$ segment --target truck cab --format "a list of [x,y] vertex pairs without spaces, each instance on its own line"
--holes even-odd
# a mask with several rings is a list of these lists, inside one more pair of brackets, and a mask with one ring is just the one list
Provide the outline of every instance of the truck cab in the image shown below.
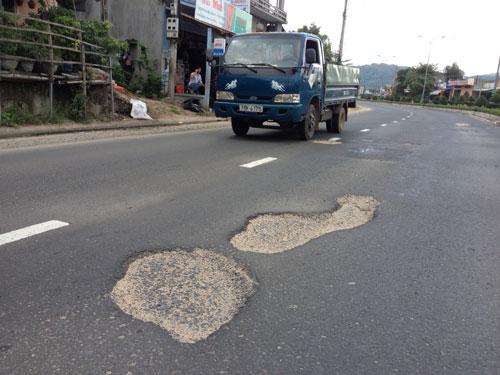
[[[231,118],[233,132],[240,137],[246,135],[250,127],[267,128],[266,122],[273,122],[282,128],[295,127],[301,139],[311,139],[321,120],[328,120],[334,117],[333,111],[330,115],[325,100],[327,66],[324,55],[322,39],[314,35],[303,33],[249,33],[234,36],[230,41],[220,64],[217,78],[216,99],[214,103],[214,110],[217,117]],[[347,105],[345,109],[347,115]]]

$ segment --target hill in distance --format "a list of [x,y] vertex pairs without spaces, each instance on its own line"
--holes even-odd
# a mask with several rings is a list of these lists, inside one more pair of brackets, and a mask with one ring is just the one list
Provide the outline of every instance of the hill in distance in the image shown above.
[[392,83],[394,74],[396,70],[404,69],[407,67],[385,64],[377,64],[375,63],[373,64],[357,66],[360,70],[360,85],[368,89],[378,89],[387,85],[391,85]]
[[487,80],[495,80],[496,76],[496,73],[492,73],[490,74],[486,74],[473,76],[469,76],[466,78],[475,78]]
[[[374,64],[365,65],[357,66],[360,70],[360,85],[368,89],[375,89],[377,90],[388,85],[392,84],[394,74],[396,70],[406,69],[408,67],[402,66],[398,66],[394,65],[374,63]],[[490,80],[494,80],[496,76],[496,73],[492,73],[490,74],[486,74],[474,76],[469,76],[469,78],[476,78]]]

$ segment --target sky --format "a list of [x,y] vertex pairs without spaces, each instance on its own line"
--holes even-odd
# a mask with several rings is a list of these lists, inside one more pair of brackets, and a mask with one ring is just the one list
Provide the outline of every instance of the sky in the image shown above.
[[[406,66],[416,66],[420,63],[426,63],[430,47],[430,64],[437,64],[439,72],[455,61],[467,76],[496,73],[500,55],[500,0],[348,0],[346,26],[344,38],[343,60],[351,60],[352,65],[362,65],[374,63],[382,63]],[[345,0],[285,0],[288,24],[284,26],[286,31],[291,31],[314,22],[321,27],[321,33],[329,36],[334,50],[338,50],[342,24],[342,16]]]

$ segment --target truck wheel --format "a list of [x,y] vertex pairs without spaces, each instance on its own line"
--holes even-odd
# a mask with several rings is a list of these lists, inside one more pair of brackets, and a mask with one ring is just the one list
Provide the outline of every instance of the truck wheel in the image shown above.
[[246,135],[248,133],[249,127],[248,123],[241,119],[231,118],[232,129],[233,129],[234,134],[241,137]]
[[305,120],[299,123],[298,128],[298,135],[301,140],[309,140],[313,138],[316,126],[317,126],[317,118],[316,107],[311,103],[306,114]]
[[328,132],[333,133],[342,133],[344,127],[345,121],[346,116],[344,107],[343,109],[342,107],[339,114],[333,114],[332,118],[326,122],[327,130]]

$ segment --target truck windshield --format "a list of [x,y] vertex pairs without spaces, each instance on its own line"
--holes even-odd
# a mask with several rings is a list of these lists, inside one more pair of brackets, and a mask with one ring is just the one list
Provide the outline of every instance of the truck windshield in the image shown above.
[[267,35],[248,35],[234,38],[228,47],[224,57],[223,64],[228,65],[239,65],[244,64],[248,66],[296,67],[299,66],[301,54],[301,41],[300,37],[290,36],[271,36]]

